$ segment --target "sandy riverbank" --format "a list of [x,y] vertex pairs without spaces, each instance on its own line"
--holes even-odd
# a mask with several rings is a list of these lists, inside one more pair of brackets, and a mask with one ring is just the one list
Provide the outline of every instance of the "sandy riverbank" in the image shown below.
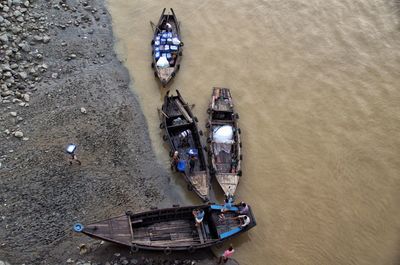
[[[131,256],[127,251],[108,244],[102,245],[87,255],[81,256],[77,248],[81,243],[93,244],[94,240],[72,233],[71,226],[76,222],[86,223],[124,212],[128,209],[139,211],[167,202],[176,203],[181,201],[168,188],[170,173],[159,165],[152,150],[145,120],[136,97],[129,88],[129,75],[116,56],[113,47],[111,19],[102,1],[47,1],[43,0],[31,1],[8,0],[0,2],[0,62],[1,70],[0,131],[0,260],[15,264],[63,264],[68,263],[84,264],[155,264],[166,257],[152,253],[141,253]],[[78,144],[78,156],[82,162],[82,166],[68,164],[64,150],[65,146],[71,142]],[[203,264],[210,263],[210,252],[204,251],[190,256]],[[181,260],[177,264],[186,264],[186,253],[181,253],[170,258],[171,262]],[[118,252],[123,256],[113,255]]]

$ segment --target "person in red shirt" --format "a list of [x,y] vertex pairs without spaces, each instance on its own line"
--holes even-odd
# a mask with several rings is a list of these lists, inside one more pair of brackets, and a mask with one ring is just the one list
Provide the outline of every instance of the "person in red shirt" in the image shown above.
[[222,256],[221,255],[218,263],[219,264],[223,261],[225,263],[227,262],[230,257],[232,257],[235,250],[233,248],[231,244],[230,247],[226,250],[225,251]]

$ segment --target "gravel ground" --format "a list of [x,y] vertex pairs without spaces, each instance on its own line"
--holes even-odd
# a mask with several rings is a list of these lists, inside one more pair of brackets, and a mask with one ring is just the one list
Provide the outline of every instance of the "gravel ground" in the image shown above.
[[[136,97],[129,88],[129,75],[115,55],[110,17],[104,6],[104,1],[84,0],[0,0],[0,128],[0,263],[23,264],[210,264],[212,259],[210,251],[200,251],[188,259],[183,252],[166,257],[157,253],[141,253],[134,256],[114,245],[102,244],[72,232],[72,225],[76,222],[86,223],[120,214],[128,209],[136,211],[149,209],[163,201],[180,202],[168,188],[170,174],[157,163],[149,138],[145,120]],[[83,165],[69,165],[64,149],[70,142],[78,144],[78,157]],[[81,243],[92,247],[92,252],[80,256],[78,247]]]

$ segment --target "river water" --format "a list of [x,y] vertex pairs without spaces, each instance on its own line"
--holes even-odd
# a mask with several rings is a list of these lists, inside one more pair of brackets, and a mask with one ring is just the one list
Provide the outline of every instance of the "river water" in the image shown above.
[[[161,140],[157,110],[161,105],[166,89],[160,89],[150,66],[152,32],[149,21],[157,22],[163,7],[173,7],[180,21],[185,48],[180,70],[170,89],[179,88],[187,102],[196,104],[194,111],[203,127],[212,86],[230,87],[241,119],[244,153],[244,174],[238,189],[238,198],[252,204],[259,225],[248,233],[232,241],[236,249],[235,258],[242,264],[400,264],[400,17],[398,1],[369,0],[300,0],[284,1],[270,0],[182,1],[108,0],[117,42],[116,48],[134,80],[132,88],[138,96],[147,120],[154,148],[163,164],[168,167],[168,150]],[[185,195],[188,201],[195,203],[200,202],[185,190],[184,181],[174,178],[177,192]]]

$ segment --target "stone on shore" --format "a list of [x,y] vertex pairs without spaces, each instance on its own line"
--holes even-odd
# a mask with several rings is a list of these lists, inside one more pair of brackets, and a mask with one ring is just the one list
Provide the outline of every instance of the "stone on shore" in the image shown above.
[[24,135],[23,132],[19,131],[15,131],[17,132],[14,132],[14,136],[17,138],[23,138]]

